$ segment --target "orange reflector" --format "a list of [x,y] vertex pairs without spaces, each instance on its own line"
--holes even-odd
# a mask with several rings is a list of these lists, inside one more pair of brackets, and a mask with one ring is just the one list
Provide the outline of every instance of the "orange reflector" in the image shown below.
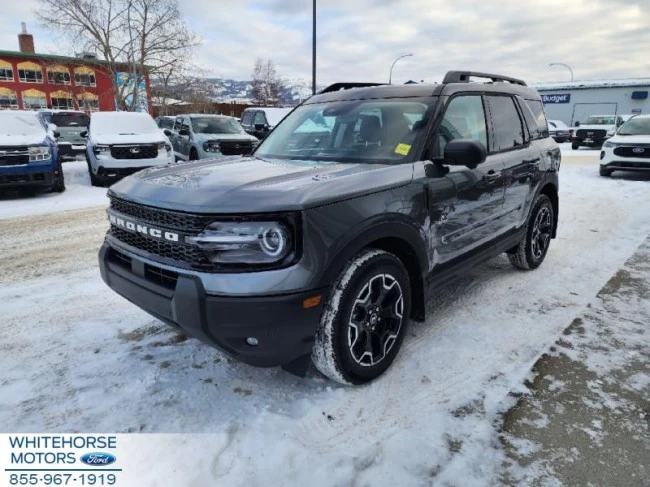
[[320,304],[321,300],[321,296],[319,295],[304,300],[303,303],[303,309],[307,309],[318,306]]

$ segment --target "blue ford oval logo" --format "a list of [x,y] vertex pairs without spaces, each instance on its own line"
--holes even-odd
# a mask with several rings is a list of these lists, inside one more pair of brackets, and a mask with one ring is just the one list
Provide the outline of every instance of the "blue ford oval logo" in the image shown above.
[[93,466],[106,466],[112,464],[116,461],[116,457],[112,454],[99,452],[92,453],[88,453],[84,455],[80,458],[81,462]]
[[636,147],[632,149],[634,153],[643,153],[645,151],[643,147]]

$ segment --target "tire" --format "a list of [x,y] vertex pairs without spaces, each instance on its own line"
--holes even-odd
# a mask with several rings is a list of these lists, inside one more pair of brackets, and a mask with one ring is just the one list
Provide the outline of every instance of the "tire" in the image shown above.
[[580,147],[580,143],[576,142],[572,142],[572,150],[578,150]]
[[550,245],[554,223],[556,218],[552,203],[548,196],[541,194],[536,199],[526,225],[526,231],[525,236],[519,244],[508,252],[508,257],[512,265],[518,269],[527,270],[536,269],[544,261]]
[[402,262],[395,256],[382,250],[368,249],[355,256],[346,266],[333,285],[318,328],[312,355],[312,359],[318,370],[331,379],[345,385],[357,385],[372,381],[383,373],[392,363],[400,348],[407,330],[411,293],[409,276]]
[[93,172],[92,169],[90,162],[86,156],[86,158],[88,167],[88,171],[90,179],[91,185],[95,187],[103,187],[104,185],[101,180],[98,179]]
[[198,160],[198,154],[196,150],[197,149],[192,148],[190,151],[189,158],[190,161],[193,161]]
[[52,186],[52,192],[61,193],[62,193],[66,190],[63,170],[61,161],[59,159],[58,166],[58,170],[59,174],[54,183]]
[[612,171],[607,169],[602,166],[599,167],[599,172],[600,176],[606,177],[610,177],[612,173]]

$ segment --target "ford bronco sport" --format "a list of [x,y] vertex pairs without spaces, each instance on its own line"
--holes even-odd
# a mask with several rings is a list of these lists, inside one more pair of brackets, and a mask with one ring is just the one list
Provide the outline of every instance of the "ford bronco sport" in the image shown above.
[[[560,150],[550,137],[539,94],[522,81],[497,75],[450,71],[440,85],[377,85],[358,83],[336,83],[300,105],[269,134],[251,156],[202,161],[145,170],[123,180],[110,188],[109,231],[99,254],[102,278],[112,289],[156,317],[254,366],[279,366],[303,376],[311,360],[326,376],[345,384],[360,384],[376,378],[392,363],[402,343],[409,320],[424,320],[427,295],[463,271],[505,251],[516,269],[536,269],[544,260],[557,227]],[[470,81],[478,77],[490,80],[484,84]]]

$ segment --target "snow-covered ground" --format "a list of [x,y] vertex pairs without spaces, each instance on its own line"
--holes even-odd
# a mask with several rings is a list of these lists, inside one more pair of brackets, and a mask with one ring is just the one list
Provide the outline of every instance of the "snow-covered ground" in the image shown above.
[[[176,469],[162,465],[142,472],[141,485],[148,485],[155,476],[161,485],[395,485],[491,485],[504,456],[497,436],[499,414],[514,403],[508,393],[519,390],[536,360],[650,233],[650,178],[639,174],[599,178],[596,158],[585,149],[586,160],[569,157],[561,169],[560,229],[543,266],[532,273],[513,270],[505,257],[497,258],[442,290],[428,306],[427,324],[413,324],[396,361],[383,377],[368,386],[353,388],[339,387],[313,372],[304,380],[275,369],[255,369],[232,360],[224,354],[170,329],[109,290],[99,278],[94,252],[101,242],[105,216],[100,208],[0,223],[0,300],[3,320],[0,333],[0,430],[18,432],[55,431],[209,433],[188,438],[162,437],[156,440],[159,449],[175,451]],[[18,229],[38,222],[39,232],[33,236]],[[60,265],[52,264],[53,251]]]
[[22,196],[15,193],[0,193],[0,219],[36,215],[103,205],[104,207],[108,202],[106,195],[106,188],[91,187],[87,167],[85,160],[76,160],[63,163],[63,168],[66,186],[66,190],[63,194],[55,193],[40,193],[33,196]]

